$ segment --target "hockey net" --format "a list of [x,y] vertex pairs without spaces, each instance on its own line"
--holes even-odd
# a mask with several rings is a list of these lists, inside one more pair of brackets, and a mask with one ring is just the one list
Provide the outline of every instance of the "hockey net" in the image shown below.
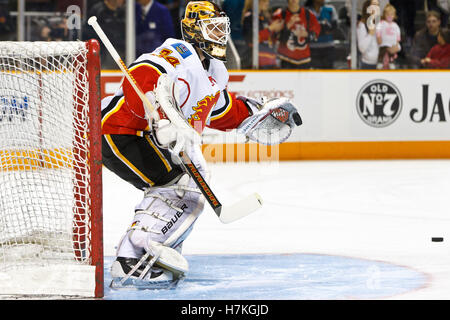
[[102,247],[100,106],[99,87],[100,67],[98,41],[91,40],[87,42],[0,42],[0,294],[15,295],[64,295],[101,297],[103,293],[103,251]]

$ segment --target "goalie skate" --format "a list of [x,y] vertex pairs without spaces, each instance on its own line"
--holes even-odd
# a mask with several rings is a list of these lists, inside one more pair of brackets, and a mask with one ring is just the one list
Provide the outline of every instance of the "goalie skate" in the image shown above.
[[[140,259],[119,257],[113,262],[111,269],[112,280],[110,286],[113,289],[129,289],[136,290],[159,289],[170,289],[175,288],[180,280],[184,277],[183,275],[176,277],[171,271],[156,267],[146,268],[148,261],[146,261],[139,266],[130,277],[129,273],[139,261]],[[142,277],[143,272],[147,273]]]

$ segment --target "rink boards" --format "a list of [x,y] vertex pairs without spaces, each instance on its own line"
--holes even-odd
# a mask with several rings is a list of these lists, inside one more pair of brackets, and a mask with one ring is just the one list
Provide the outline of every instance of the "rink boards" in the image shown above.
[[[237,94],[256,98],[264,96],[271,98],[278,97],[286,97],[292,100],[298,108],[303,120],[303,125],[295,129],[288,141],[278,146],[270,148],[250,143],[246,145],[244,139],[233,132],[223,133],[211,130],[207,131],[203,147],[205,158],[210,161],[245,161],[320,159],[412,159],[450,158],[450,95],[448,88],[450,81],[450,72],[425,70],[408,71],[255,71],[231,71],[228,90]],[[120,84],[122,78],[120,72],[104,71],[102,75],[102,97],[113,93]]]

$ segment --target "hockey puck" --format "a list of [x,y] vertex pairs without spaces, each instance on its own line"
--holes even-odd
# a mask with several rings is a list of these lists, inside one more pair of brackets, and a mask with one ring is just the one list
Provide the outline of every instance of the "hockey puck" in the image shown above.
[[298,126],[300,126],[302,124],[302,120],[299,114],[297,113],[299,112],[295,112],[293,115],[293,119],[295,124]]
[[432,237],[432,242],[443,242],[444,240],[444,238],[442,237]]

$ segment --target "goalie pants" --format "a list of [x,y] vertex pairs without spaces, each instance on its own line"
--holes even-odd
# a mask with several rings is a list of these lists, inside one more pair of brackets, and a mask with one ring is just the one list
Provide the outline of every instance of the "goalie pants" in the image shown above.
[[[117,256],[133,258],[140,258],[148,249],[148,243],[152,240],[173,248],[180,248],[183,241],[190,233],[196,220],[203,211],[205,199],[201,193],[189,190],[175,190],[168,186],[175,185],[196,189],[195,181],[186,174],[180,166],[174,163],[168,150],[158,148],[150,135],[142,137],[129,135],[104,135],[102,149],[104,165],[123,179],[131,183],[137,188],[145,191],[143,200],[135,208],[135,215],[128,229],[120,242],[117,252]],[[191,159],[205,179],[209,181],[209,174],[206,170],[206,164],[199,146],[188,152]]]
[[166,185],[183,174],[183,170],[180,166],[173,163],[169,151],[158,147],[150,134],[146,134],[142,137],[135,135],[108,135],[106,134],[102,136],[102,148],[103,164],[110,170],[126,181],[130,183],[142,191],[148,187]]

